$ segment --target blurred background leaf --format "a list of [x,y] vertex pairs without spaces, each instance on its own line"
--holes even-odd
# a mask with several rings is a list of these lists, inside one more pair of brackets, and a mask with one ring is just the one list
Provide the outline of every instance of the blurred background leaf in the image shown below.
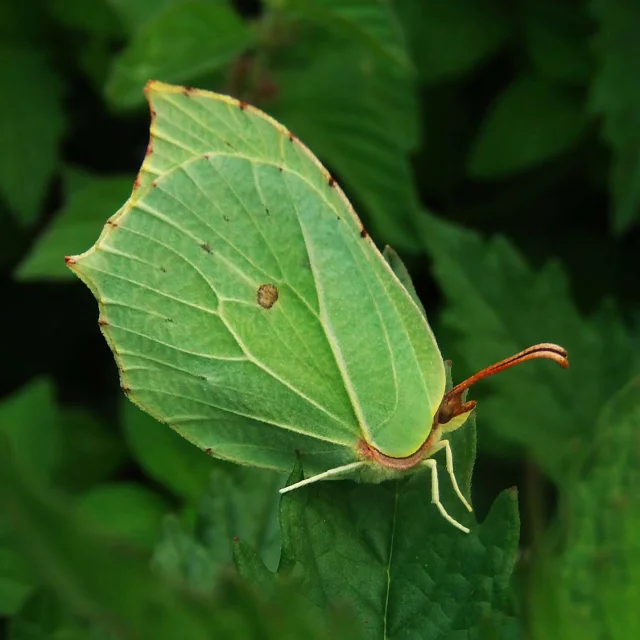
[[106,207],[110,210],[116,211],[130,194],[133,180],[129,177],[87,177],[82,186],[71,188],[67,185],[68,199],[48,229],[42,233],[22,264],[18,268],[16,275],[19,280],[52,279],[70,279],[75,277],[60,259],[61,255],[68,255],[84,250],[94,241],[105,223],[104,212]]
[[587,458],[563,492],[567,525],[560,541],[555,541],[556,550],[543,550],[541,563],[534,571],[529,615],[535,638],[548,638],[550,634],[558,637],[591,639],[602,638],[633,638],[640,632],[640,623],[636,604],[640,595],[640,500],[637,489],[640,478],[640,379],[635,379],[606,403],[589,442]]
[[115,105],[121,107],[135,106],[143,103],[142,89],[149,79],[162,79],[168,82],[180,81],[184,83],[218,70],[253,43],[252,32],[227,3],[193,0],[189,2],[167,3],[167,7],[145,22],[134,34],[130,43],[114,62],[106,90],[109,100]]
[[625,231],[638,214],[640,203],[640,90],[638,83],[638,60],[640,56],[640,44],[637,35],[640,24],[640,8],[637,4],[623,0],[592,0],[589,5],[598,24],[598,31],[593,45],[597,56],[597,69],[592,86],[591,105],[594,111],[603,116],[603,136],[612,149],[613,157],[610,175],[610,188],[612,200],[612,227],[617,232]]
[[569,350],[571,366],[567,371],[548,363],[529,363],[485,382],[485,390],[500,389],[499,399],[493,394],[482,399],[478,410],[483,418],[482,422],[502,440],[513,441],[527,449],[540,467],[561,483],[564,479],[568,461],[590,442],[590,430],[603,403],[640,365],[637,349],[620,315],[608,305],[591,318],[584,318],[573,303],[566,276],[557,262],[550,262],[537,272],[533,271],[516,249],[502,236],[485,241],[476,233],[431,217],[424,216],[424,240],[433,260],[435,275],[447,299],[448,305],[441,317],[442,324],[455,333],[456,354],[469,372],[476,371],[519,350],[522,345],[534,344],[540,338],[563,345]]
[[410,0],[394,0],[408,36],[420,79],[425,82],[438,82],[455,77],[469,71],[498,51],[508,39],[510,26],[507,12],[500,3],[493,0],[425,0],[421,2]]
[[0,85],[11,90],[3,90],[3,98],[0,102],[0,147],[3,151],[0,157],[0,194],[15,217],[25,226],[34,222],[43,203],[60,158],[60,144],[66,125],[62,101],[63,87],[61,79],[47,57],[40,51],[27,45],[0,41]]
[[569,149],[584,131],[587,121],[583,113],[579,96],[574,96],[567,90],[533,76],[521,76],[512,82],[496,100],[483,122],[469,159],[469,173],[474,178],[495,178],[529,168]]

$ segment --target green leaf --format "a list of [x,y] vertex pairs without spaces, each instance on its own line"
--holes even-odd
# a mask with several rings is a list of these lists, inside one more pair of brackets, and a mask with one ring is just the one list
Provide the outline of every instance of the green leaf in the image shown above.
[[200,497],[207,488],[209,479],[214,468],[214,460],[171,429],[140,410],[130,402],[123,402],[123,425],[126,441],[135,459],[150,477],[164,485],[178,496],[193,501]]
[[355,637],[352,632],[343,632],[344,624],[337,626],[335,616],[313,612],[295,593],[283,592],[268,600],[229,580],[225,581],[207,601],[200,597],[195,598],[161,579],[149,569],[146,558],[87,530],[84,523],[59,504],[54,496],[24,480],[8,452],[8,443],[0,443],[0,507],[15,528],[16,535],[37,571],[71,612],[83,618],[86,638],[109,640],[137,638],[207,640],[211,638],[262,638],[269,640],[304,637],[313,640],[338,640]]
[[[280,516],[283,541],[283,554],[278,573],[280,581],[293,581],[307,597],[323,610],[342,604],[354,610],[355,619],[365,638],[437,638],[454,636],[475,637],[484,618],[505,607],[509,577],[513,567],[518,540],[518,517],[515,493],[506,491],[497,499],[482,525],[475,525],[454,494],[442,469],[439,476],[443,502],[454,517],[473,528],[468,536],[457,531],[436,514],[431,499],[429,472],[418,473],[411,478],[374,485],[360,485],[346,481],[321,483],[293,491],[282,499]],[[451,436],[457,478],[464,493],[468,493],[475,448],[475,424],[472,416],[466,426]],[[240,549],[239,568],[246,579],[264,584],[268,582],[263,569]]]
[[115,637],[141,637],[166,638],[187,637],[194,640],[207,640],[210,636],[207,629],[210,615],[202,605],[182,598],[150,573],[145,559],[88,534],[82,523],[59,507],[55,499],[41,490],[35,490],[19,475],[5,446],[0,446],[0,504],[16,529],[17,536],[38,572],[73,610],[98,625],[113,632]]
[[408,37],[418,75],[423,82],[434,83],[465,74],[499,50],[508,38],[511,27],[504,11],[495,0],[395,0],[395,4]]
[[93,633],[67,610],[63,607],[53,592],[45,590],[39,590],[28,601],[15,616],[10,619],[8,626],[8,640],[105,640]]
[[528,0],[525,6],[523,17],[524,43],[529,58],[536,72],[546,79],[580,85],[586,84],[590,79],[592,71],[592,56],[587,42],[592,27],[586,13],[578,3],[560,3],[553,0]]
[[118,208],[131,192],[132,177],[97,177],[89,179],[83,187],[75,189],[49,226],[38,239],[25,259],[19,266],[16,272],[16,278],[23,281],[43,279],[66,280],[74,276],[65,266],[64,257],[82,250],[93,241],[113,211]]
[[198,507],[194,535],[188,534],[176,518],[168,518],[165,523],[163,538],[155,550],[154,563],[166,575],[175,580],[180,580],[192,588],[209,593],[220,577],[232,564],[233,541],[240,539],[252,548],[270,569],[276,569],[280,553],[280,541],[277,521],[278,489],[284,485],[286,478],[281,474],[249,468],[242,468],[216,460],[208,491],[202,497]]
[[570,149],[584,132],[587,122],[580,98],[569,90],[559,87],[533,76],[521,76],[512,82],[493,104],[482,125],[470,154],[468,169],[471,176],[477,178],[497,178],[531,168]]
[[0,102],[0,148],[4,151],[0,157],[0,195],[6,202],[15,217],[25,225],[29,225],[36,219],[59,160],[60,145],[65,128],[64,112],[62,108],[62,92],[58,76],[50,65],[49,58],[43,52],[21,45],[0,43],[0,86],[4,87],[3,98]]
[[[561,479],[565,476],[577,451],[589,441],[589,427],[602,404],[640,364],[636,348],[617,312],[609,304],[591,318],[583,319],[573,303],[566,275],[557,261],[550,262],[535,272],[506,238],[498,237],[485,241],[476,233],[425,215],[423,239],[434,262],[434,273],[448,303],[440,318],[442,325],[457,335],[455,347],[469,375],[528,346],[541,342],[555,342],[568,349],[571,366],[566,371],[551,363],[528,363],[482,382],[477,388],[481,394],[499,389],[499,393],[480,399],[477,410],[483,425],[509,441],[526,445],[538,464],[554,478]],[[445,358],[447,345],[441,345]]]
[[[15,464],[20,466],[26,476],[49,480],[60,461],[61,447],[60,435],[57,428],[57,413],[51,384],[45,380],[39,380],[29,384],[15,393],[0,404],[0,436],[5,443],[13,448],[15,456]],[[30,568],[19,552],[18,542],[14,537],[5,513],[0,510],[0,614],[14,614],[33,591],[36,580]]]
[[[373,222],[375,232],[391,244],[403,250],[416,249],[414,226],[417,213],[417,195],[408,157],[418,142],[418,110],[414,84],[409,75],[381,62],[364,49],[333,42],[312,49],[315,53],[302,64],[281,69],[274,74],[280,93],[268,109],[306,143],[339,176],[350,196],[356,199]],[[351,64],[344,64],[345,59],[352,60]]]
[[161,522],[169,507],[165,501],[155,492],[140,484],[121,482],[96,485],[83,494],[77,502],[78,512],[99,531],[119,537],[143,548],[152,549],[159,539],[161,528]]
[[232,9],[224,4],[195,0],[191,2],[170,5],[136,32],[127,48],[116,58],[106,90],[108,99],[117,106],[127,108],[142,104],[144,97],[141,90],[149,80],[158,78],[164,81],[186,83],[201,75],[220,69],[250,46],[254,40],[253,32]]
[[599,26],[594,45],[597,59],[597,71],[592,85],[591,104],[592,110],[603,117],[603,137],[613,150],[613,159],[610,177],[610,189],[612,196],[612,225],[615,231],[622,232],[636,219],[640,208],[640,90],[637,61],[640,57],[640,39],[636,36],[640,31],[640,6],[626,0],[591,0],[591,11]]
[[70,29],[84,32],[94,37],[104,36],[109,37],[119,36],[123,30],[115,13],[109,6],[109,0],[93,0],[89,2],[79,2],[75,0],[48,0],[48,10],[58,23]]
[[634,638],[640,633],[640,619],[637,614],[637,604],[640,597],[640,495],[637,489],[640,482],[640,379],[636,378],[609,401],[600,414],[597,425],[589,438],[589,455],[583,468],[562,491],[567,525],[561,550],[554,553],[543,551],[543,561],[536,563],[531,607],[538,615],[530,616],[533,638],[563,637],[596,640],[603,638]]
[[22,388],[0,404],[0,432],[14,449],[16,461],[28,476],[49,479],[60,461],[61,453],[61,439],[57,424],[58,415],[51,383],[47,380],[42,379],[33,382]]
[[[406,70],[411,69],[411,62],[409,58],[402,28],[391,3],[385,0],[287,0],[284,5],[285,12],[291,12],[324,26],[329,30],[345,36],[354,41],[360,42],[388,61]],[[273,5],[277,7],[280,3],[276,0]]]
[[62,442],[62,458],[55,475],[56,481],[69,491],[81,491],[110,477],[125,461],[127,453],[119,433],[94,417],[83,409],[68,408],[59,411],[58,427]]
[[106,0],[114,12],[119,16],[120,20],[129,33],[134,33],[139,30],[144,24],[152,19],[168,7],[173,6],[190,1],[191,0]]
[[30,566],[19,549],[19,545],[14,538],[14,534],[5,517],[0,516],[0,616],[7,616],[15,614],[22,606],[35,589],[36,581]]

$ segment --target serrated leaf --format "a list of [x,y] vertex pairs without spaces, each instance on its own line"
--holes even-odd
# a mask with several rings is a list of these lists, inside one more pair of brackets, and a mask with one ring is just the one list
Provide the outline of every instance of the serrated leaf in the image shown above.
[[559,3],[552,0],[529,0],[525,6],[523,16],[524,43],[529,58],[536,72],[546,79],[580,85],[587,83],[590,78],[592,69],[592,56],[589,50],[588,41],[591,25],[585,12],[579,4],[571,3]]
[[75,190],[49,226],[38,239],[23,262],[19,266],[16,272],[16,278],[23,281],[43,279],[64,280],[74,277],[64,265],[64,256],[81,251],[93,241],[109,216],[118,208],[131,192],[132,177],[111,177],[89,178],[84,186]]
[[532,605],[539,614],[531,617],[532,639],[548,638],[550,632],[557,637],[596,640],[602,638],[634,638],[640,633],[640,619],[637,614],[637,603],[640,595],[640,498],[637,489],[640,478],[640,379],[636,378],[606,404],[591,435],[588,458],[582,469],[562,491],[567,524],[562,549],[557,553],[544,552],[543,561],[536,563]]
[[[320,46],[306,64],[279,70],[274,75],[279,88],[278,99],[269,105],[269,110],[307,144],[333,170],[337,172],[349,195],[361,203],[373,222],[377,233],[392,245],[404,250],[415,249],[414,218],[417,214],[417,196],[408,156],[418,142],[417,103],[414,84],[408,75],[380,62],[367,51],[338,42],[328,46]],[[352,61],[347,65],[345,59]]]
[[496,178],[512,174],[535,166],[568,150],[574,145],[584,131],[588,121],[583,110],[581,99],[570,91],[533,76],[521,76],[512,82],[496,100],[487,114],[472,148],[468,164],[469,175],[476,178]]
[[[374,485],[360,485],[350,482],[320,483],[291,492],[282,498],[280,516],[284,548],[277,578],[294,584],[322,610],[339,605],[351,607],[364,638],[445,638],[457,633],[476,638],[483,620],[493,609],[500,610],[505,606],[507,585],[514,561],[518,538],[518,518],[515,494],[506,491],[498,498],[486,520],[481,525],[474,525],[440,470],[441,499],[455,517],[473,528],[469,535],[462,534],[437,515],[431,500],[429,472],[416,474],[411,478]],[[475,424],[472,416],[467,424],[451,436],[457,478],[463,492],[468,494],[475,449]],[[239,568],[246,579],[268,584],[265,574],[254,558],[239,550]]]
[[46,55],[42,52],[24,45],[0,43],[0,86],[5,88],[0,106],[0,148],[4,151],[0,157],[0,195],[6,202],[15,217],[25,225],[31,224],[37,216],[59,160],[60,145],[65,128],[61,84]]
[[208,491],[202,496],[198,507],[194,534],[189,534],[175,518],[169,518],[165,523],[163,536],[155,551],[154,563],[165,574],[205,593],[209,593],[224,571],[231,566],[234,540],[240,539],[252,548],[262,562],[272,569],[276,568],[280,554],[280,541],[277,522],[278,489],[285,484],[285,478],[282,474],[251,468],[240,468],[217,460],[212,471]]
[[566,371],[550,363],[527,363],[482,383],[484,392],[500,390],[480,400],[477,410],[483,424],[506,440],[526,445],[538,464],[555,479],[563,478],[576,454],[589,440],[588,428],[602,404],[640,364],[627,330],[614,308],[606,306],[591,318],[582,318],[572,301],[569,284],[561,266],[554,260],[535,272],[506,238],[498,237],[485,241],[477,233],[425,215],[423,239],[434,262],[434,273],[448,303],[440,318],[442,324],[457,335],[455,347],[470,374],[526,347],[541,342],[556,342],[568,349],[571,366]]
[[505,13],[498,3],[490,0],[394,0],[408,38],[418,74],[423,82],[434,83],[465,74],[500,49],[509,36],[510,25]]
[[169,505],[155,492],[140,484],[120,482],[96,485],[84,493],[77,502],[76,507],[79,513],[99,531],[128,541],[142,548],[152,549],[159,539],[162,519],[169,509]]
[[350,39],[360,42],[388,61],[406,70],[412,67],[408,54],[403,32],[398,18],[391,3],[385,0],[288,0],[285,5],[285,12],[294,12],[298,15],[325,26],[328,30],[345,35]]
[[123,402],[122,413],[123,428],[127,443],[134,457],[149,476],[165,486],[178,496],[190,500],[197,500],[207,488],[210,477],[215,465],[213,460],[178,434],[128,402]]
[[640,208],[640,85],[638,81],[638,60],[640,56],[640,39],[636,36],[640,31],[640,6],[626,0],[592,0],[590,4],[591,12],[599,27],[594,44],[597,60],[597,71],[592,85],[591,102],[592,110],[603,117],[603,137],[614,152],[610,177],[610,187],[612,202],[612,225],[615,231],[622,232],[636,219]]
[[253,32],[232,9],[224,4],[195,0],[191,2],[171,5],[147,22],[133,37],[129,45],[114,61],[112,71],[106,90],[107,98],[117,106],[127,108],[142,104],[144,97],[142,91],[145,84],[152,79],[160,79],[164,81],[186,83],[203,74],[218,70],[244,51],[254,40]]

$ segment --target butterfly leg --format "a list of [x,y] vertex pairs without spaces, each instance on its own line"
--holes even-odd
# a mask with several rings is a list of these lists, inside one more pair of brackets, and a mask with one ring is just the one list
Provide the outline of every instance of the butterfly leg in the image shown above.
[[285,493],[312,483],[328,479],[334,476],[338,476],[349,472],[363,466],[365,462],[360,461],[341,466],[310,477],[298,482],[283,488],[279,490],[280,494],[284,494]]
[[472,507],[462,493],[457,482],[454,472],[453,457],[450,443],[447,439],[439,441],[430,451],[429,454],[431,456],[438,451],[445,448],[446,462],[446,467],[454,489],[461,502],[462,502],[469,512],[472,512]]
[[465,527],[450,516],[444,508],[440,500],[439,491],[439,486],[437,470],[437,462],[433,459],[428,459],[423,462],[424,465],[430,468],[432,476],[432,503],[436,505],[442,516],[451,524],[465,533],[469,533],[471,530]]

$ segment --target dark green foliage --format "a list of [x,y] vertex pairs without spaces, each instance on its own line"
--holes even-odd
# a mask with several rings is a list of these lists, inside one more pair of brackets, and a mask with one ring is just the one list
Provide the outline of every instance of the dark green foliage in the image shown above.
[[[640,268],[640,3],[630,0],[241,0],[10,0],[0,3],[0,329],[0,610],[9,640],[148,638],[534,638],[624,639],[637,637],[640,584],[638,473],[640,322],[638,275]],[[117,371],[98,331],[93,300],[65,267],[63,257],[86,249],[128,195],[147,145],[148,119],[142,88],[150,78],[224,92],[257,105],[284,123],[316,153],[342,185],[378,246],[393,245],[385,254],[393,270],[426,311],[445,358],[454,360],[455,381],[534,342],[556,341],[568,349],[572,366],[566,372],[550,363],[528,363],[470,390],[479,407],[471,423],[454,435],[456,469],[464,492],[472,491],[475,515],[464,512],[441,471],[443,502],[472,532],[466,536],[443,521],[430,503],[428,473],[376,486],[333,481],[278,497],[286,477],[216,462],[126,401],[117,385]]]

